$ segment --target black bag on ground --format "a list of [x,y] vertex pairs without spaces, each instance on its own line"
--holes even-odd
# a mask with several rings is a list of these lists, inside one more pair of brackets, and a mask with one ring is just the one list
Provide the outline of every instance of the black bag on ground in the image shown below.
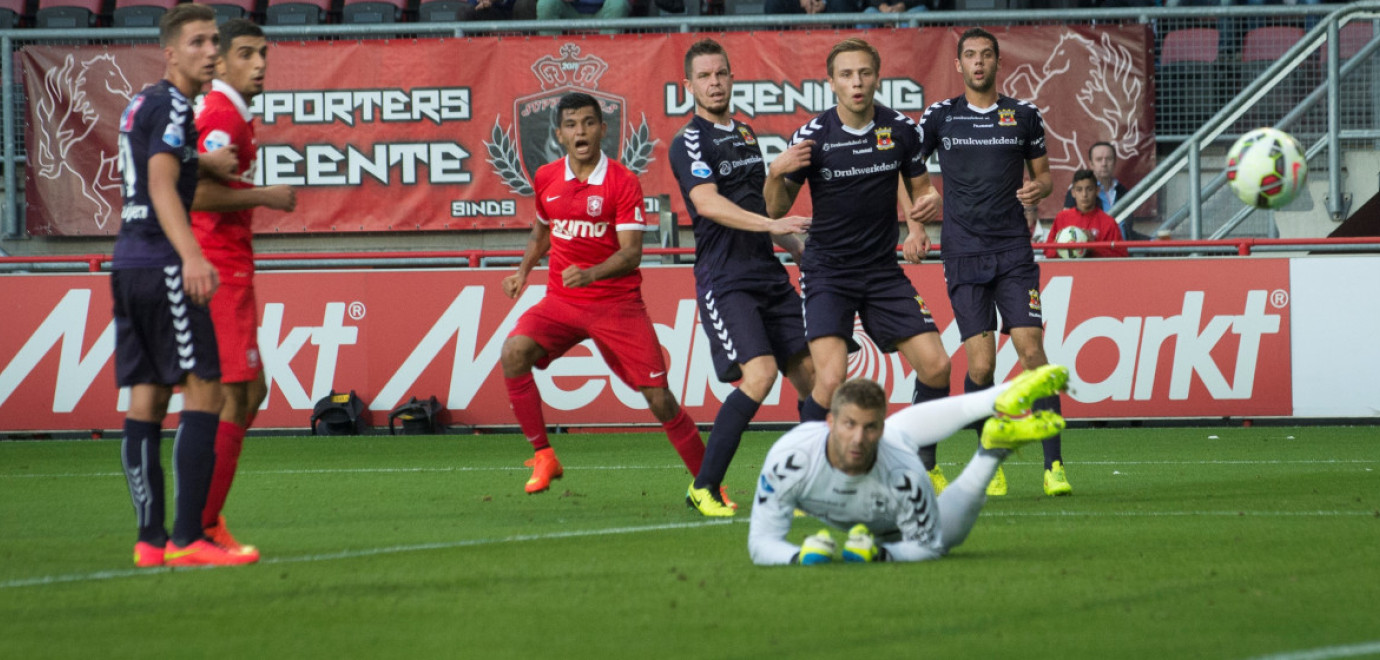
[[[432,396],[425,400],[420,400],[414,396],[409,401],[402,404],[390,412],[389,419],[389,429],[390,435],[405,434],[436,434],[443,433],[446,427],[441,418],[443,410],[436,397]],[[400,430],[395,427],[395,422],[400,426]]]
[[348,394],[338,393],[333,390],[316,403],[311,418],[311,430],[313,435],[360,435],[366,427],[364,416],[365,404],[353,389]]

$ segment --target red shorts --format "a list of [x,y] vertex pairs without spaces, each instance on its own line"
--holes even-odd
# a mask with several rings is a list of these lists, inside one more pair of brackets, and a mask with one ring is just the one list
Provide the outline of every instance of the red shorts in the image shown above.
[[230,383],[249,382],[257,379],[262,370],[257,341],[258,322],[257,309],[253,286],[223,282],[212,298],[209,306],[217,340],[221,366],[221,382]]
[[510,336],[527,336],[543,348],[548,354],[534,366],[544,369],[553,361],[587,338],[592,339],[610,370],[630,387],[668,388],[665,362],[655,330],[642,300],[604,301],[595,304],[570,302],[548,295],[522,315]]

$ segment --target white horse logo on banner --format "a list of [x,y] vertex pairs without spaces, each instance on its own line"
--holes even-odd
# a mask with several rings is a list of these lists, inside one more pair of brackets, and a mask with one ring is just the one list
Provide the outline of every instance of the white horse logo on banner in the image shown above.
[[101,151],[99,168],[94,172],[81,172],[69,165],[68,154],[73,146],[83,142],[103,120],[92,101],[99,96],[117,95],[125,104],[133,97],[134,91],[113,55],[101,54],[80,62],[69,53],[61,66],[44,73],[44,83],[34,116],[37,148],[34,157],[37,175],[54,181],[64,176],[74,177],[83,198],[90,202],[92,221],[101,229],[114,214],[110,204],[103,195],[103,191],[119,188],[120,182],[115,152]]

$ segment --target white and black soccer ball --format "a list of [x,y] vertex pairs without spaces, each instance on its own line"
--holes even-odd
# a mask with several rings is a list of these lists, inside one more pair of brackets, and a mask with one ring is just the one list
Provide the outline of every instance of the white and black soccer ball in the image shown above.
[[[1060,244],[1089,242],[1090,238],[1088,234],[1083,228],[1070,225],[1061,229],[1055,237],[1055,242]],[[1057,253],[1060,258],[1068,259],[1083,258],[1087,252],[1087,248],[1058,248]]]
[[1277,209],[1290,203],[1305,184],[1308,167],[1302,148],[1292,136],[1273,128],[1260,128],[1245,133],[1234,143],[1227,155],[1227,177],[1231,188],[1242,201],[1249,205],[1263,209]]

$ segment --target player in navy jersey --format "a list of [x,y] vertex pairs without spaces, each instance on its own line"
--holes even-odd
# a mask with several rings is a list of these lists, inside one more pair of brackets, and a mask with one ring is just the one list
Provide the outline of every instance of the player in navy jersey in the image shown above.
[[670,163],[690,213],[696,241],[695,278],[700,317],[710,343],[716,373],[722,382],[742,381],[720,408],[708,439],[702,468],[687,492],[687,504],[708,516],[733,516],[736,507],[722,492],[722,481],[747,426],[774,385],[778,371],[786,375],[801,397],[808,395],[813,383],[813,367],[808,355],[799,297],[780,261],[773,255],[773,240],[799,260],[803,244],[795,235],[809,229],[809,218],[791,217],[773,220],[767,216],[762,193],[765,176],[764,162],[753,128],[733,118],[730,100],[733,80],[728,57],[720,44],[709,38],[692,44],[685,56],[685,87],[695,101],[695,114],[675,138],[670,149]]
[[[133,558],[137,566],[242,564],[257,560],[257,555],[232,554],[205,539],[201,520],[214,464],[214,443],[222,401],[219,385],[220,369],[214,329],[206,305],[218,286],[217,272],[201,251],[193,235],[188,216],[198,181],[197,135],[190,101],[214,75],[218,41],[214,12],[203,5],[181,4],[166,12],[160,22],[160,42],[166,62],[165,79],[136,95],[121,117],[118,146],[123,198],[122,225],[115,244],[111,278],[116,332],[116,384],[131,388],[122,444],[123,465],[139,526]],[[160,459],[160,432],[173,388],[180,385],[184,399],[173,452],[176,486],[176,515],[171,539],[164,526],[164,476]]]
[[904,182],[906,199],[914,200],[906,215],[909,232],[902,247],[907,260],[918,263],[930,248],[922,223],[939,218],[941,202],[927,175],[916,125],[902,114],[873,101],[879,84],[880,56],[868,42],[854,38],[836,44],[826,60],[829,82],[840,103],[797,130],[790,147],[772,162],[764,191],[770,216],[778,217],[790,209],[802,185],[808,182],[814,211],[813,222],[801,265],[801,287],[804,294],[806,332],[817,375],[811,396],[805,401],[803,420],[824,420],[833,393],[846,377],[848,345],[857,313],[866,332],[884,352],[900,351],[917,374],[914,403],[948,397],[950,364],[927,306],[896,261],[895,250],[899,237],[897,206],[899,184]]
[[700,473],[705,449],[695,423],[670,392],[662,349],[642,298],[640,270],[643,232],[653,229],[642,213],[642,189],[634,173],[601,153],[600,145],[607,128],[597,99],[578,91],[562,96],[556,107],[556,136],[567,156],[538,168],[533,182],[537,217],[518,271],[501,281],[505,295],[516,299],[525,286],[529,272],[550,254],[545,297],[523,314],[503,344],[501,359],[505,384],[516,419],[534,450],[533,472],[524,489],[529,494],[545,491],[564,471],[547,437],[540,394],[531,369],[543,368],[586,339],[591,339],[611,371],[624,383],[640,391],[692,475]]
[[[995,369],[997,314],[1002,318],[1001,331],[1009,334],[1025,370],[1048,364],[1044,353],[1039,270],[1030,245],[1032,229],[1023,210],[1049,195],[1052,186],[1041,114],[1033,104],[999,94],[995,86],[1000,60],[997,37],[979,28],[966,30],[958,41],[956,67],[965,82],[965,94],[933,104],[924,112],[920,124],[924,155],[937,154],[944,178],[942,256],[949,295],[968,359],[965,393],[992,387]],[[1045,465],[1044,491],[1052,496],[1072,492],[1064,473],[1058,435],[1044,441]],[[996,495],[1006,494],[1005,475],[999,473],[987,492]],[[1061,411],[1058,395],[1037,403],[1037,408]]]

